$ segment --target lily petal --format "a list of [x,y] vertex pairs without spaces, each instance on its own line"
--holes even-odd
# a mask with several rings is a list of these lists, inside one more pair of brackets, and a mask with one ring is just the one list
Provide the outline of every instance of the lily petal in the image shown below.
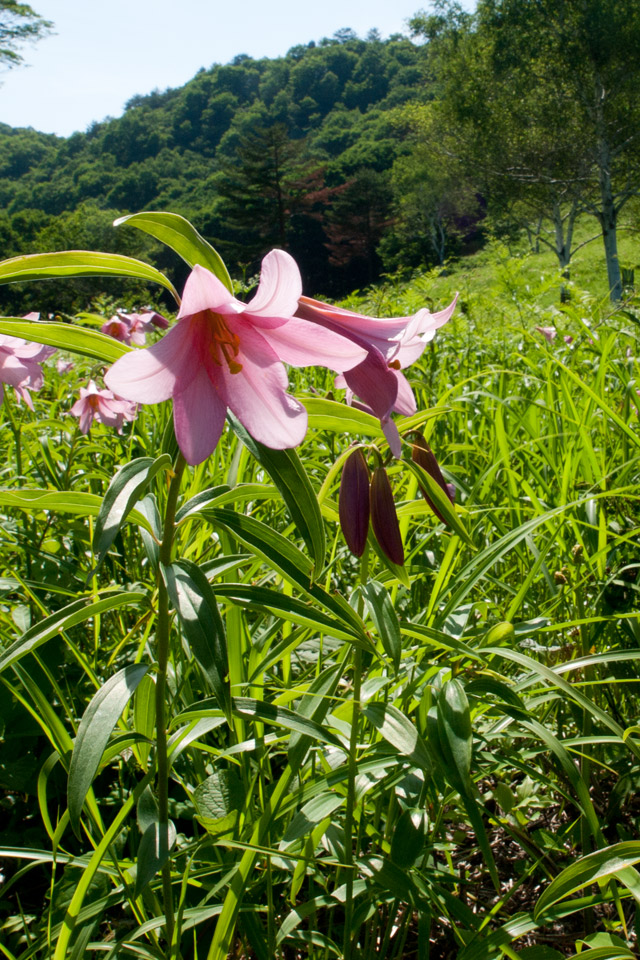
[[393,408],[397,398],[398,388],[398,382],[394,371],[389,368],[383,356],[376,350],[372,349],[362,363],[344,373],[344,379],[354,394],[370,407],[376,416],[382,419],[386,419]]
[[192,379],[194,367],[194,352],[197,348],[196,329],[190,320],[186,319],[177,324],[162,338],[150,348],[132,351],[119,358],[106,373],[104,380],[108,388],[115,394],[128,400],[144,403],[154,403],[163,401],[172,396],[177,383],[181,381],[187,382]]
[[278,319],[282,323],[282,317],[292,317],[296,311],[302,292],[302,281],[298,267],[294,259],[283,250],[273,250],[263,258],[259,285],[256,294],[246,306],[246,314],[263,326],[261,321]]
[[244,305],[235,299],[224,284],[212,273],[199,265],[195,265],[187,279],[184,289],[178,319],[209,311],[221,313],[236,313],[241,311]]
[[236,359],[242,368],[239,373],[232,373],[224,363],[218,369],[219,381],[217,385],[221,397],[255,439],[273,449],[284,449],[296,446],[304,439],[307,427],[307,413],[302,404],[286,392],[288,384],[286,372],[283,365],[262,335],[248,323],[239,322],[236,328],[240,339],[240,349]]
[[220,398],[204,367],[200,367],[183,391],[174,396],[174,422],[176,437],[179,447],[188,463],[194,465],[202,462],[211,454],[217,444],[223,429],[226,415],[226,405]]
[[271,344],[278,357],[284,362],[294,366],[321,365],[340,373],[353,367],[362,362],[368,354],[365,347],[331,330],[298,318],[293,318],[276,328],[260,331],[266,340]]

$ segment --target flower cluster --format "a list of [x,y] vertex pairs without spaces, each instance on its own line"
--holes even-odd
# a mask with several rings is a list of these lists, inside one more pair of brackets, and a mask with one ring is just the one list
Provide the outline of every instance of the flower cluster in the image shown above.
[[[401,456],[401,439],[390,415],[397,413],[409,415],[417,410],[411,387],[401,371],[420,356],[428,342],[453,313],[455,300],[445,310],[433,314],[424,308],[411,317],[376,319],[303,297],[300,273],[291,255],[276,249],[264,257],[257,294],[247,303],[237,300],[215,274],[196,264],[187,280],[176,324],[151,347],[132,350],[116,361],[105,375],[106,389],[100,390],[92,380],[70,411],[80,418],[80,430],[86,434],[94,420],[121,429],[124,422],[134,419],[138,403],[156,403],[172,398],[175,434],[185,461],[195,466],[212,454],[223,430],[227,409],[233,413],[256,440],[276,450],[298,446],[307,431],[307,409],[289,393],[285,363],[295,367],[314,365],[327,367],[337,373],[336,386],[347,390],[347,402],[354,403],[378,417],[394,457]],[[8,383],[31,405],[29,390],[39,389],[43,381],[40,364],[54,349],[3,336],[0,340],[0,383]],[[138,313],[116,312],[101,328],[103,332],[127,344],[143,348],[150,328],[168,328],[167,319],[151,309]],[[383,489],[385,481],[374,479],[373,487]]]
[[305,408],[288,393],[288,378],[283,364],[325,366],[339,374],[337,384],[347,386],[349,400],[355,394],[380,420],[394,455],[400,456],[400,439],[390,413],[413,413],[416,408],[411,389],[401,370],[418,357],[437,329],[451,317],[456,301],[438,315],[421,309],[414,317],[379,320],[329,306],[302,296],[302,283],[296,263],[285,251],[275,250],[264,257],[257,294],[246,304],[236,299],[216,276],[202,266],[195,266],[187,281],[176,325],[153,346],[124,355],[109,370],[104,381],[115,394],[137,403],[156,403],[172,398],[177,442],[188,463],[196,465],[209,457],[221,435],[227,410],[231,411],[257,440],[276,450],[297,446],[306,434],[307,417]]
[[[3,384],[13,387],[18,399],[23,399],[28,406],[33,410],[33,402],[29,391],[38,390],[43,386],[43,375],[40,364],[55,352],[54,348],[30,342],[16,337],[0,335],[0,403],[4,398]],[[27,317],[27,319],[37,319],[36,315]]]
[[169,326],[168,321],[160,314],[152,310],[148,310],[141,313],[127,313],[119,311],[101,326],[101,332],[129,345],[144,346],[146,342],[146,334],[153,327],[165,329]]
[[72,407],[70,413],[75,416],[79,417],[79,428],[82,433],[87,434],[94,420],[107,426],[114,427],[121,434],[123,423],[135,420],[138,405],[129,401],[118,398],[109,390],[104,389],[99,390],[92,379],[86,388],[80,388],[80,397]]

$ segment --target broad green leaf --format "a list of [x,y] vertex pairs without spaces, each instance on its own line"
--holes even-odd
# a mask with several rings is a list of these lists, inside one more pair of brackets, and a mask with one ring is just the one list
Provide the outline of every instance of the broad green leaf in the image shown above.
[[229,510],[209,508],[206,515],[216,525],[221,526],[228,531],[245,546],[261,557],[291,583],[297,586],[345,624],[364,636],[364,625],[361,619],[349,604],[338,594],[331,594],[318,584],[313,582],[313,565],[306,555],[289,540],[264,523],[246,515]]
[[78,250],[20,256],[0,262],[0,284],[12,282],[64,277],[101,276],[128,277],[159,284],[168,290],[179,304],[180,300],[175,289],[167,277],[153,267],[141,261],[120,254]]
[[[81,492],[55,491],[36,489],[23,489],[21,490],[0,490],[0,506],[12,507],[32,513],[42,510],[50,510],[57,513],[68,513],[83,516],[98,516],[103,502],[103,498],[94,494]],[[139,511],[131,510],[128,515],[128,520],[147,530],[151,530],[150,524],[146,517]]]
[[241,779],[232,768],[221,768],[197,786],[193,794],[193,801],[200,821],[210,835],[216,837],[233,832],[245,801],[246,792]]
[[124,606],[138,603],[146,599],[146,594],[132,591],[116,592],[108,592],[97,601],[91,596],[78,599],[30,628],[26,633],[0,652],[0,672],[53,637],[66,630],[93,617]]
[[136,857],[136,876],[134,894],[136,898],[140,895],[143,889],[164,866],[176,841],[176,829],[172,821],[165,824],[157,822],[149,825],[141,838]]
[[627,869],[640,861],[640,841],[625,841],[599,850],[575,861],[555,878],[543,893],[536,904],[534,915],[537,919],[543,916],[549,907],[583,887],[615,877],[624,885],[628,887],[637,901],[640,902],[640,891],[637,884],[638,878],[637,872],[626,875]]
[[0,334],[12,336],[62,349],[108,365],[114,362],[133,348],[128,346],[103,333],[70,323],[31,321],[20,318],[0,318]]
[[224,484],[202,491],[194,496],[181,507],[176,516],[176,524],[180,523],[189,517],[198,514],[207,518],[207,511],[209,507],[216,506],[220,507],[228,503],[236,504],[248,501],[279,498],[279,492],[274,485],[267,484],[242,483],[232,487]]
[[294,597],[289,597],[277,590],[240,583],[224,584],[216,585],[216,595],[232,603],[271,613],[283,619],[305,626],[311,627],[327,635],[357,643],[371,651],[371,645],[366,636],[342,621],[328,615],[317,609],[314,605],[308,604]]
[[372,415],[347,404],[321,398],[313,398],[301,397],[301,401],[307,410],[309,419],[309,426],[321,430],[328,430],[335,433],[344,433],[352,437],[367,436],[386,442],[378,419]]
[[369,703],[362,708],[364,713],[385,740],[389,743],[403,756],[411,760],[418,766],[425,770],[429,770],[431,766],[429,755],[425,744],[411,720],[397,708],[391,704],[377,703]]
[[80,817],[86,796],[90,788],[111,733],[126,704],[134,693],[138,684],[149,668],[141,664],[131,664],[120,671],[108,680],[96,693],[87,707],[80,723],[74,745],[69,772],[68,787],[68,803],[71,827],[78,833]]
[[109,485],[104,497],[96,523],[93,541],[93,550],[97,557],[97,567],[101,564],[118,533],[122,524],[153,478],[159,471],[171,469],[171,461],[167,453],[154,460],[148,457],[140,458],[127,463],[118,470]]
[[447,759],[453,762],[456,778],[467,792],[472,792],[470,773],[472,749],[472,732],[468,700],[463,687],[456,678],[444,683],[439,693],[437,701],[437,712],[440,743]]
[[391,860],[401,869],[409,869],[423,852],[428,828],[428,823],[425,811],[420,808],[410,808],[403,811],[394,827],[391,842]]
[[227,679],[228,665],[226,637],[213,590],[203,572],[194,564],[187,561],[182,561],[162,568],[171,601],[177,612],[182,630],[204,675],[208,681],[220,707],[226,716],[230,717],[230,693]]
[[273,450],[254,440],[238,420],[229,414],[229,419],[234,431],[255,458],[269,475],[280,492],[296,527],[312,557],[315,577],[319,575],[324,566],[325,548],[324,526],[318,500],[300,458],[294,449]]
[[195,229],[188,220],[177,214],[165,212],[145,211],[117,218],[114,222],[114,226],[127,225],[134,226],[164,243],[176,252],[191,268],[198,264],[208,269],[233,293],[232,281],[223,260],[217,252]]
[[450,499],[431,475],[418,464],[406,459],[402,464],[414,474],[420,486],[424,488],[428,496],[445,520],[448,527],[470,546],[474,548],[474,543]]
[[343,748],[343,744],[337,736],[314,720],[307,718],[292,710],[269,703],[248,698],[241,698],[235,697],[232,701],[233,712],[239,716],[277,725],[320,741],[328,743]]
[[[155,698],[156,689],[154,679],[147,674],[141,680],[135,693],[133,711],[133,725],[135,731],[148,739],[152,741],[155,731],[155,717],[156,713]],[[150,745],[143,742],[138,745],[137,750],[143,769],[147,765],[150,753]]]
[[287,828],[280,845],[283,850],[290,844],[310,834],[314,827],[327,817],[331,816],[345,802],[345,798],[339,794],[331,792],[322,792],[303,805]]
[[381,639],[385,652],[392,662],[396,671],[398,671],[400,663],[402,644],[399,621],[389,594],[386,588],[380,582],[370,580],[363,589],[362,593],[377,631]]

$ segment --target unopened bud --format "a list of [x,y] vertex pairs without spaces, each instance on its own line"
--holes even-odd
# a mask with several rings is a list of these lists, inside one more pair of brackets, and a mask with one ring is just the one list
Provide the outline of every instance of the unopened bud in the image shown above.
[[375,468],[371,483],[371,522],[372,528],[381,549],[391,562],[399,566],[404,565],[404,551],[392,490],[384,466]]
[[361,449],[357,448],[349,456],[344,464],[339,491],[339,516],[341,528],[349,549],[356,557],[361,557],[364,551],[368,534],[370,507],[369,472],[365,458]]
[[[455,498],[455,489],[451,484],[447,484],[443,476],[435,456],[423,436],[419,435],[412,443],[412,460],[430,475],[443,490],[453,504]],[[432,502],[424,488],[419,486],[423,497],[434,513],[442,522],[446,523],[445,519]]]

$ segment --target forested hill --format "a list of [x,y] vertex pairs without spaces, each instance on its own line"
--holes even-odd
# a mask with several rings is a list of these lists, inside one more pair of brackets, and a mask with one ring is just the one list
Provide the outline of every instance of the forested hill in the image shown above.
[[[237,271],[253,272],[261,256],[274,245],[286,248],[299,260],[308,292],[336,293],[376,279],[383,265],[379,243],[386,229],[386,266],[393,266],[393,163],[403,149],[402,105],[426,97],[423,47],[398,34],[383,41],[374,30],[364,41],[346,29],[331,38],[295,47],[281,58],[256,60],[242,54],[229,63],[202,70],[183,87],[131,98],[121,118],[106,120],[66,139],[0,125],[0,240],[3,255],[67,248],[98,248],[142,255],[150,242],[132,229],[111,230],[111,222],[120,215],[145,209],[166,209],[185,215],[214,244]],[[429,260],[429,250],[419,251],[420,261]]]

